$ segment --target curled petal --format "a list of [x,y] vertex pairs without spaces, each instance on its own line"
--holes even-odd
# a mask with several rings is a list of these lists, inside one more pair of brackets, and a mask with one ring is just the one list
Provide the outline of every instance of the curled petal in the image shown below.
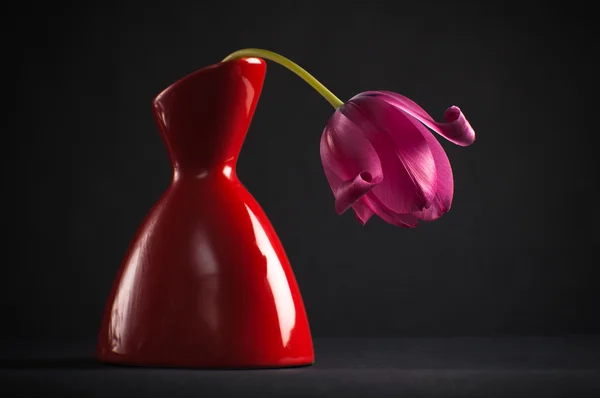
[[374,187],[381,182],[382,178],[380,175],[375,178],[369,173],[365,171],[358,174],[353,180],[342,182],[335,192],[335,208],[337,213],[340,214],[344,213],[347,209],[354,205],[361,197],[367,193]]
[[357,95],[353,98],[364,96],[376,97],[381,98],[415,118],[428,127],[448,140],[459,146],[470,146],[475,140],[476,136],[473,129],[459,107],[453,105],[447,109],[444,114],[444,123],[435,121],[423,108],[410,99],[399,94],[387,91],[369,91]]

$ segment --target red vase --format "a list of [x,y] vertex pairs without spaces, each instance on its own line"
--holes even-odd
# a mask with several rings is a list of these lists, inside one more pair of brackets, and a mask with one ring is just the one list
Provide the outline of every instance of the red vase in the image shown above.
[[257,57],[216,64],[200,70],[176,82],[153,100],[153,112],[165,142],[173,166],[173,179],[166,191],[144,220],[125,257],[110,293],[99,334],[97,356],[103,362],[148,366],[197,367],[220,368],[277,367],[313,364],[314,354],[309,325],[300,292],[291,267],[281,244],[265,213],[236,177],[236,162],[260,95],[266,72],[266,63]]

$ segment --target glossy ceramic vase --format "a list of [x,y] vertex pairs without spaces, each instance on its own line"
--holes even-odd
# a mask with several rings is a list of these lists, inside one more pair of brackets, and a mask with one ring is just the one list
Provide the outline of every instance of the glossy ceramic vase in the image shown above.
[[257,57],[216,64],[200,70],[176,82],[157,96],[153,102],[154,115],[165,142],[173,166],[173,177],[169,187],[144,220],[127,253],[111,290],[100,328],[97,355],[103,362],[148,366],[226,368],[280,367],[310,364],[314,362],[313,346],[307,317],[297,282],[283,248],[265,213],[236,176],[236,162],[260,96],[266,71],[266,63]]

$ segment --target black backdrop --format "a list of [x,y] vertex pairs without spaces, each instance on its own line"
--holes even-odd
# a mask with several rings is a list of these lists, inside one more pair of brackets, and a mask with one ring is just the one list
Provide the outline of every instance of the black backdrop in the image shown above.
[[391,227],[375,217],[363,228],[350,212],[338,217],[319,157],[319,137],[333,109],[295,75],[270,62],[265,86],[238,165],[239,176],[270,217],[286,249],[299,282],[314,336],[353,336],[540,334],[600,332],[598,262],[597,164],[594,157],[592,25],[585,22],[590,11],[582,7],[559,8],[511,3],[469,5],[419,2],[419,6],[397,2],[262,3],[236,2],[145,3],[32,5],[8,17],[18,20],[14,33],[16,74],[14,78],[16,110],[6,115],[12,124],[4,142],[17,141],[6,153],[4,197],[15,206],[5,207],[7,243],[0,296],[5,326],[0,329],[1,336],[95,336],[108,291],[128,245],[142,219],[167,186],[171,175],[168,157],[149,108],[155,95],[182,76],[216,62],[233,50],[255,46],[276,51],[300,63],[343,99],[365,90],[387,89],[412,97],[439,120],[448,105],[460,105],[478,134],[475,145],[463,149],[441,140],[454,168],[456,188],[453,209],[441,219],[413,230]]

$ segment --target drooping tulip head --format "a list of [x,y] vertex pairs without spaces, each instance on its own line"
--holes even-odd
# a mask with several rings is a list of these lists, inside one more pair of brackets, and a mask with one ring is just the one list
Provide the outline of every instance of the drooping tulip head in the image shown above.
[[375,214],[390,224],[407,227],[415,227],[419,220],[430,221],[437,219],[451,209],[454,187],[452,168],[445,152],[430,129],[457,145],[468,146],[475,141],[475,132],[459,108],[455,106],[448,108],[444,115],[444,122],[437,122],[421,107],[410,99],[395,93],[383,91],[372,91],[356,95],[337,109],[324,130],[321,138],[320,153],[325,173],[334,195],[336,213],[341,214],[352,208],[363,226]]

